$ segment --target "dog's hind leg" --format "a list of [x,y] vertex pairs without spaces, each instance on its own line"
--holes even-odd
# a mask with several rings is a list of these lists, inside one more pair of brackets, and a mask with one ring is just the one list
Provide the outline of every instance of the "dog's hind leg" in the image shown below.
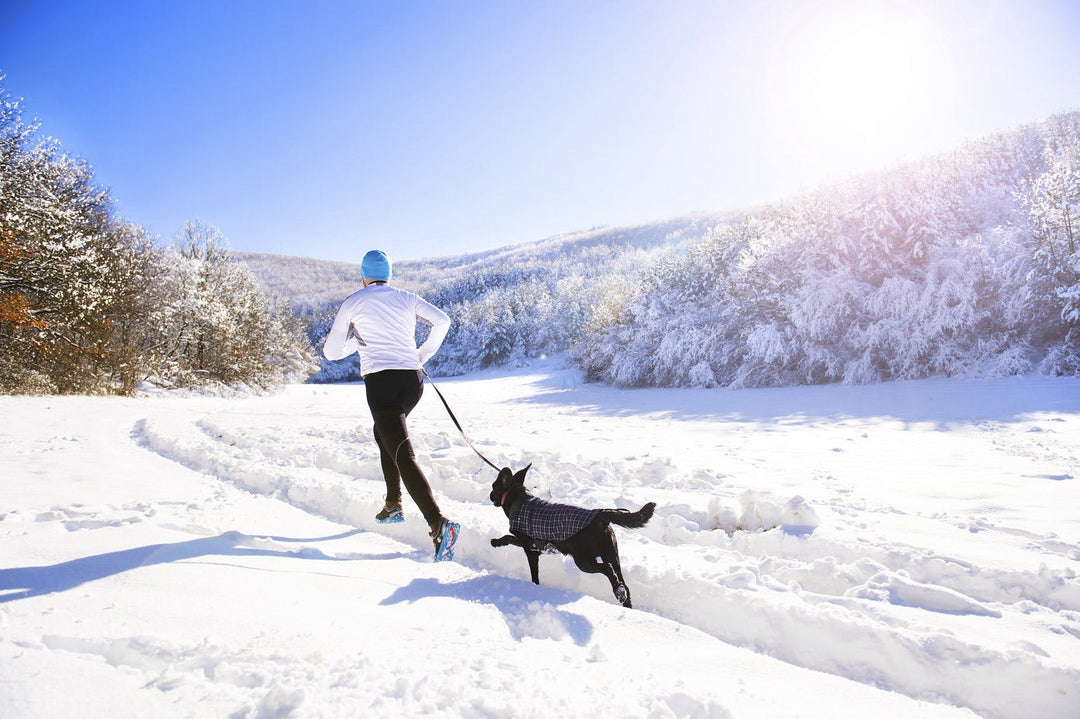
[[[598,573],[604,574],[609,580],[611,584],[613,592],[616,598],[624,607],[632,608],[630,592],[617,567],[609,562],[597,562],[578,562],[578,566],[585,572]],[[591,565],[586,568],[586,564]]]
[[610,536],[610,544],[602,547],[601,558],[604,562],[607,569],[605,573],[612,585],[613,593],[623,606],[628,608],[632,607],[629,589],[624,580],[619,555],[617,540],[614,531],[608,526],[608,532]]
[[605,573],[612,585],[613,592],[617,600],[625,607],[632,608],[630,593],[629,589],[623,578],[620,566],[617,555],[612,562],[604,563]]
[[[586,573],[603,573],[610,581],[615,598],[625,607],[632,608],[629,589],[623,579],[616,550],[614,556],[584,556],[580,554],[572,555],[574,561],[580,570]],[[604,554],[608,553],[605,548]]]

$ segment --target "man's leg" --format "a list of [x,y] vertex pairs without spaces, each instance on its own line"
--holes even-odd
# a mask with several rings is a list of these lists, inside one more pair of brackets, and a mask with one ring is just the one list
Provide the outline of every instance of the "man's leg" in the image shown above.
[[413,448],[408,437],[405,414],[390,410],[373,410],[377,438],[380,444],[381,453],[388,452],[406,489],[433,531],[437,529],[442,515],[433,495],[426,477],[416,462]]
[[401,476],[396,463],[393,458],[393,447],[387,447],[380,435],[377,423],[373,430],[375,439],[380,451],[380,460],[386,486],[386,494],[385,503],[388,507],[401,503]]

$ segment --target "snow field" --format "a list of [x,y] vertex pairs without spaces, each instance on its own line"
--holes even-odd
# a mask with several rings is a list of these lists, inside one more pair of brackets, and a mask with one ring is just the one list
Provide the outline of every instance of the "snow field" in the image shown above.
[[[637,607],[677,621],[738,646],[749,647],[801,666],[893,688],[908,695],[1016,715],[1034,707],[1052,715],[1063,685],[1068,695],[1080,696],[1080,672],[1055,660],[1058,653],[987,640],[981,618],[1001,619],[1023,630],[1050,632],[1043,640],[1070,653],[1080,601],[1080,586],[1072,572],[998,570],[919,546],[875,545],[866,539],[844,541],[815,530],[822,520],[803,497],[772,496],[765,490],[727,488],[704,467],[695,472],[696,491],[674,489],[686,483],[670,460],[608,461],[590,467],[551,452],[532,452],[512,460],[507,447],[496,461],[518,467],[532,461],[531,486],[543,481],[542,496],[589,506],[637,507],[655,494],[661,499],[655,519],[643,531],[618,531],[624,568]],[[300,508],[338,522],[380,532],[427,552],[426,530],[414,515],[405,527],[379,527],[371,518],[383,492],[376,449],[364,429],[339,431],[232,425],[220,419],[160,428],[143,424],[139,431],[153,450],[248,490],[279,497]],[[529,577],[521,551],[490,548],[485,540],[506,533],[505,517],[487,501],[492,472],[449,434],[414,431],[414,446],[446,513],[464,526],[456,557],[465,565],[523,579]],[[543,557],[541,583],[612,601],[606,579],[580,573],[568,558]],[[940,614],[947,632],[925,623],[926,612]],[[1059,611],[1074,620],[1052,629]],[[653,487],[666,483],[673,488],[656,493]]]
[[[579,713],[585,705],[630,716],[885,715],[1075,716],[1080,700],[1080,521],[1075,516],[1080,450],[1080,394],[1073,380],[988,385],[927,382],[868,388],[807,388],[782,392],[631,392],[578,384],[564,371],[508,373],[439,383],[482,452],[516,469],[532,462],[528,483],[538,495],[586,506],[636,507],[656,500],[658,513],[644,530],[616,530],[635,610],[618,608],[605,578],[579,572],[569,559],[545,554],[535,588],[519,548],[491,549],[487,540],[507,532],[506,518],[487,498],[494,473],[463,444],[432,392],[411,418],[415,449],[446,515],[463,524],[454,564],[433,564],[426,528],[407,498],[401,526],[374,523],[384,490],[360,386],[293,387],[279,397],[104,400],[91,398],[1,399],[28,421],[8,429],[0,470],[14,478],[15,508],[0,510],[0,534],[9,557],[0,567],[0,667],[17,667],[21,692],[0,698],[16,717],[68,714],[53,696],[64,681],[113,686],[116,701],[151,710],[215,706],[240,716],[342,716],[362,705],[372,711],[441,711],[460,716],[547,716]],[[69,596],[87,624],[57,629]],[[54,608],[34,631],[21,607]],[[427,667],[446,652],[464,663],[444,673]],[[912,410],[950,392],[947,412]]]

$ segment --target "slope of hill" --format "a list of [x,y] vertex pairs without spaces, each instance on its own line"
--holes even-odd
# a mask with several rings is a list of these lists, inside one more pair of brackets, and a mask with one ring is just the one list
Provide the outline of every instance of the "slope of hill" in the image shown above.
[[640,293],[624,304],[616,320],[578,339],[572,356],[591,378],[626,385],[753,387],[836,382],[863,383],[934,376],[1001,376],[1030,372],[1071,375],[1080,372],[1080,203],[1080,113],[1074,112],[970,142],[959,149],[824,188],[726,226],[682,257],[672,258],[666,271],[643,279]]
[[[970,142],[956,150],[830,185],[782,203],[748,211],[696,215],[630,227],[595,229],[492,250],[397,265],[397,282],[431,299],[451,315],[454,327],[428,369],[458,375],[491,366],[515,366],[544,355],[564,352],[593,379],[629,386],[765,386],[843,382],[860,383],[944,375],[1075,374],[1080,371],[1080,169],[1080,113],[1073,112]],[[311,321],[310,339],[317,347],[329,327],[331,307],[356,287],[356,265],[242,255],[266,284],[286,295]],[[325,365],[316,380],[355,379],[355,364]]]
[[287,299],[298,313],[309,316],[312,309],[345,297],[354,290],[359,280],[360,268],[358,263],[341,262],[266,253],[232,252],[233,257],[249,269],[262,287],[270,293]]
[[[570,264],[582,272],[603,273],[606,265],[596,262],[598,248],[631,248],[643,250],[680,245],[704,236],[718,223],[740,216],[740,211],[697,214],[650,223],[620,227],[602,227],[484,251],[415,260],[395,261],[395,283],[413,290],[427,290],[496,268],[535,268],[546,263]],[[233,252],[233,256],[249,268],[263,287],[271,293],[288,299],[299,312],[308,314],[327,305],[338,302],[356,289],[360,275],[359,262],[336,261],[263,253]],[[389,252],[393,255],[393,248],[384,248]]]
[[[592,229],[480,252],[395,263],[395,284],[427,297],[450,314],[454,323],[439,355],[429,363],[429,369],[448,375],[494,365],[521,364],[529,358],[565,351],[585,327],[622,300],[625,287],[649,259],[679,252],[708,235],[718,223],[730,222],[743,215],[739,212],[703,213],[632,226]],[[289,300],[295,311],[309,321],[309,338],[314,346],[320,347],[340,301],[359,287],[359,264],[265,254],[235,253],[235,257],[249,268],[266,289]],[[311,379],[317,382],[358,380],[360,368],[355,357],[337,362],[322,361],[322,369]]]

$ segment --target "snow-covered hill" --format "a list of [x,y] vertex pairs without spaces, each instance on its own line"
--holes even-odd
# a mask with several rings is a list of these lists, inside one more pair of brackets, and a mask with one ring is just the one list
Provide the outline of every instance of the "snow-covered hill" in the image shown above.
[[16,717],[113,716],[354,716],[901,717],[923,716],[1076,717],[1080,704],[1080,384],[1073,378],[1017,378],[993,383],[947,380],[766,390],[623,390],[583,383],[579,373],[550,361],[538,367],[437,381],[481,451],[502,465],[534,464],[528,482],[539,495],[588,506],[634,507],[655,500],[658,513],[644,530],[617,532],[635,610],[616,605],[606,581],[557,556],[541,557],[541,587],[531,585],[520,549],[491,549],[488,539],[505,533],[506,519],[487,499],[493,472],[466,448],[431,389],[411,418],[415,446],[445,512],[464,526],[455,563],[433,564],[424,522],[406,499],[406,524],[386,527],[372,520],[384,492],[360,385],[294,385],[276,397],[0,397],[5,421],[0,440],[0,715]]
[[[594,273],[602,273],[606,264],[597,262],[597,250],[674,248],[686,242],[701,239],[714,225],[738,217],[742,212],[703,213],[625,227],[602,227],[484,251],[417,260],[394,261],[395,283],[408,289],[420,291],[495,269],[518,268],[534,268],[555,263]],[[357,244],[355,261],[333,261],[262,253],[234,252],[233,257],[247,266],[265,289],[274,294],[286,298],[302,313],[309,313],[325,305],[336,304],[357,289],[359,281],[359,259],[367,249],[383,248],[396,259],[396,247],[382,247],[374,238],[369,245]]]
[[[1080,368],[1080,250],[1075,231],[1080,214],[1080,113],[1073,112],[971,141],[954,150],[820,188],[778,204],[741,213],[702,215],[625,228],[600,229],[458,257],[403,264],[395,280],[442,307],[452,317],[451,331],[429,367],[445,375],[469,373],[494,366],[515,366],[546,355],[566,353],[590,378],[621,386],[730,388],[954,377],[999,377],[1030,373],[1075,376]],[[355,267],[318,273],[296,259],[262,265],[258,275],[273,274],[295,304],[311,314],[309,337],[317,347],[327,331],[335,305],[357,286]],[[354,366],[324,364],[315,381],[358,379]]]

